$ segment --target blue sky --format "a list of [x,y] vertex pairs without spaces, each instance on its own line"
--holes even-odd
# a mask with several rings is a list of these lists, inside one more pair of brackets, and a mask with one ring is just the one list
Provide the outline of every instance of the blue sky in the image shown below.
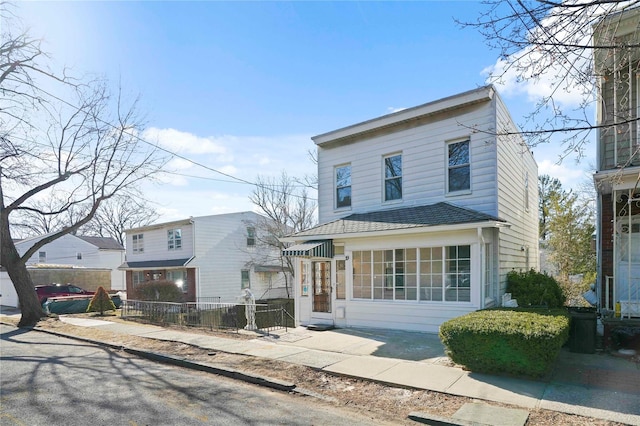
[[[490,50],[476,30],[460,28],[453,20],[473,21],[485,6],[473,1],[375,2],[148,2],[21,2],[20,12],[33,35],[45,39],[44,47],[60,65],[70,66],[77,73],[96,73],[120,83],[130,96],[141,95],[140,109],[146,114],[149,138],[158,138],[164,147],[217,170],[254,182],[257,174],[276,177],[283,170],[294,176],[314,173],[315,167],[306,154],[314,148],[311,136],[485,85],[485,69],[495,64],[498,52]],[[204,177],[199,179],[176,175],[144,189],[162,214],[162,220],[254,209],[248,200],[252,186],[221,181],[226,177],[176,158],[170,166],[184,175]],[[596,149],[577,166],[571,157],[561,165],[555,165],[561,149],[554,145],[534,149],[540,172],[560,178],[567,188],[584,181]],[[517,124],[534,106],[525,91],[511,86],[498,88]]]

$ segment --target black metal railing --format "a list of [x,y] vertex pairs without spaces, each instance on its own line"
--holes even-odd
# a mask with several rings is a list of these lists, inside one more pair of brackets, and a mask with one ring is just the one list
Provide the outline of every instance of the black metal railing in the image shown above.
[[[121,315],[124,319],[140,320],[160,325],[173,325],[206,328],[212,330],[237,330],[245,328],[247,321],[245,314],[246,305],[233,303],[193,302],[180,303],[127,300],[122,302]],[[255,314],[256,330],[267,334],[271,331],[278,329],[286,329],[294,326],[294,317],[288,313],[284,306],[279,305],[255,304]]]

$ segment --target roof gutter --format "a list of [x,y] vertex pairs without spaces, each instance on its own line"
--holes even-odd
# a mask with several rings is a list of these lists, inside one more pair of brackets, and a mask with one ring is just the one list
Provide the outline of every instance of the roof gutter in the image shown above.
[[505,222],[495,221],[488,221],[484,222],[480,222],[431,226],[420,226],[391,230],[349,233],[323,234],[307,235],[298,235],[286,236],[279,239],[281,242],[296,243],[294,242],[326,239],[363,238],[379,237],[383,237],[421,233],[449,232],[453,231],[472,230],[486,228],[499,228],[510,227],[511,225]]

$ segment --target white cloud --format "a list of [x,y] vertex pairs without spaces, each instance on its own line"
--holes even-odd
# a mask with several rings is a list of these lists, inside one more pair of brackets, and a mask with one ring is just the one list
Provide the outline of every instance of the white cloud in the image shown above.
[[555,163],[550,160],[546,159],[538,163],[539,175],[548,175],[561,181],[563,188],[567,189],[576,188],[588,178],[590,172],[587,171],[579,167]]
[[161,146],[171,151],[183,154],[214,154],[223,155],[227,153],[227,150],[223,143],[215,138],[205,137],[200,137],[188,132],[185,132],[170,128],[162,129],[153,127],[143,131],[143,138],[150,142],[156,142]]

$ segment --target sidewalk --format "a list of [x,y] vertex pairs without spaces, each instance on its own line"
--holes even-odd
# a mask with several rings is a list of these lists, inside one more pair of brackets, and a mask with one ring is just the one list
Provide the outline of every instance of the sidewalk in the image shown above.
[[513,405],[529,409],[540,408],[640,426],[640,367],[632,362],[606,355],[575,354],[563,350],[549,381],[537,381],[472,373],[459,368],[447,366],[444,349],[437,335],[387,330],[343,329],[324,331],[313,331],[300,327],[268,336],[261,336],[248,340],[230,339],[167,329],[156,326],[133,323],[129,324],[61,316],[61,320],[78,326],[97,327],[112,332],[162,340],[181,342],[207,349],[266,358],[303,365],[331,373],[364,378],[392,385],[428,390]]

